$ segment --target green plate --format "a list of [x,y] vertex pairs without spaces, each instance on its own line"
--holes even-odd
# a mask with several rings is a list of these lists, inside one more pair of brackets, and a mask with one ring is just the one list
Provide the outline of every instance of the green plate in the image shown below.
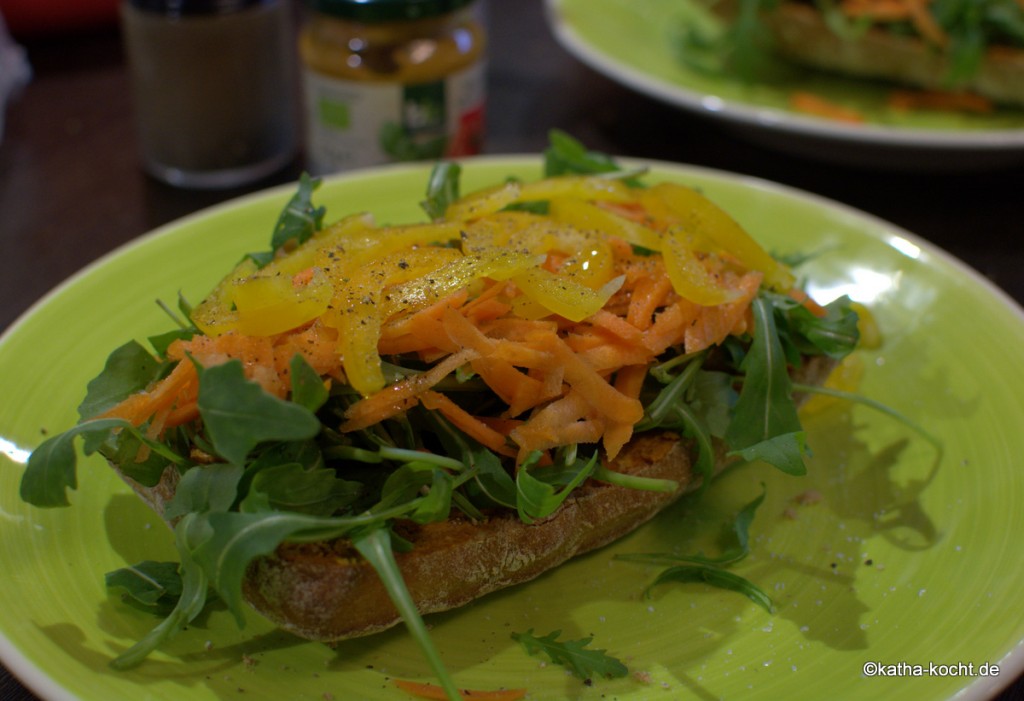
[[[694,0],[546,0],[548,22],[563,47],[594,69],[631,88],[677,106],[743,128],[748,135],[818,156],[877,161],[883,157],[888,167],[908,166],[908,159],[934,167],[944,162],[938,153],[953,150],[973,155],[977,160],[1006,162],[1024,156],[1024,110],[1002,109],[983,115],[946,112],[900,112],[885,106],[890,86],[872,81],[849,79],[805,70],[775,82],[748,84],[721,75],[693,70],[683,62],[678,36],[696,16],[707,16],[695,7]],[[789,96],[797,89],[807,90],[863,114],[866,123],[856,125],[812,117],[789,109]],[[892,159],[894,149],[907,152],[899,159]]]
[[[700,503],[683,502],[624,540],[528,583],[450,613],[429,617],[433,635],[458,683],[470,688],[527,687],[532,699],[818,699],[836,695],[880,699],[982,698],[1021,673],[1024,621],[1015,612],[1024,571],[1018,536],[1024,529],[1024,482],[1019,475],[1024,409],[1024,326],[1020,309],[973,272],[918,238],[859,212],[766,182],[655,162],[652,175],[701,187],[776,252],[820,252],[802,271],[823,300],[845,292],[871,308],[885,336],[882,347],[862,353],[862,392],[908,414],[945,442],[944,454],[894,420],[864,407],[830,403],[804,415],[814,453],[808,477],[793,478],[756,463],[729,470]],[[34,691],[46,699],[403,699],[393,678],[430,679],[427,663],[402,629],[328,648],[278,632],[253,612],[242,630],[226,611],[215,607],[134,672],[112,672],[107,663],[155,623],[104,591],[103,573],[145,559],[176,559],[170,533],[98,459],[84,462],[71,509],[39,510],[21,503],[17,490],[27,453],[47,435],[72,426],[87,381],[99,371],[114,345],[170,328],[155,300],[200,299],[245,251],[263,249],[290,186],[230,202],[162,228],[101,260],[56,289],[9,330],[0,342],[0,561],[5,599],[0,611],[0,659]],[[773,616],[738,594],[695,584],[664,586],[642,596],[656,569],[611,559],[614,553],[671,549],[713,552],[723,524],[762,489],[768,494],[752,526],[752,554],[734,569],[769,591],[778,607]],[[381,223],[423,220],[418,207],[429,172],[425,166],[400,166],[329,179],[317,193],[332,219],[357,210],[374,212]],[[586,637],[629,664],[631,677],[583,684],[557,666],[526,655],[509,633],[532,629],[539,634],[561,629],[563,639]],[[538,177],[539,158],[467,160],[463,191],[514,175]],[[864,664],[908,665],[899,678],[865,676]],[[974,665],[974,674],[930,675],[928,663]],[[998,667],[999,676],[976,676],[986,664]]]

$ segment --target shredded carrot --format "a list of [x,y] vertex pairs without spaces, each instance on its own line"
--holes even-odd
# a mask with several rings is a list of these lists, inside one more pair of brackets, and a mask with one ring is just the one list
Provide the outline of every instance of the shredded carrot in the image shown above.
[[440,300],[413,314],[391,320],[382,327],[381,339],[392,338],[412,333],[412,327],[416,325],[418,321],[426,319],[439,321],[445,310],[449,308],[461,308],[467,306],[468,293],[467,289],[462,289]]
[[837,104],[818,95],[804,91],[796,91],[790,97],[790,105],[794,110],[814,116],[854,124],[864,123],[864,118],[859,112]]
[[680,299],[657,314],[652,325],[644,331],[643,344],[655,355],[659,355],[672,346],[683,343],[685,339],[686,328],[694,323],[699,312],[697,305],[684,299]]
[[570,433],[579,440],[570,442],[597,442],[603,427],[594,415],[588,400],[577,391],[571,390],[565,396],[546,405],[525,422],[513,430],[511,435],[524,455],[536,450],[545,450],[565,444],[564,437]]
[[852,18],[865,17],[877,22],[888,22],[909,21],[924,40],[936,46],[945,47],[949,42],[948,36],[938,23],[928,8],[931,0],[844,0],[839,7],[843,13]]
[[504,435],[482,422],[480,418],[472,415],[443,394],[428,389],[420,395],[420,400],[425,408],[438,411],[469,436],[495,452],[509,456],[514,456],[515,452],[508,448]]
[[[623,366],[616,374],[614,387],[625,396],[638,399],[649,367],[645,364]],[[606,428],[603,439],[607,460],[614,460],[623,446],[631,439],[634,425],[624,421],[610,421]]]
[[292,285],[295,287],[300,287],[309,283],[313,278],[315,274],[315,269],[311,267],[312,268],[307,268],[299,272],[292,276]]
[[[516,689],[485,691],[481,690],[459,689],[459,694],[461,698],[471,701],[518,701],[526,696],[527,689]],[[403,680],[395,680],[395,685],[407,693],[421,698],[439,701],[447,701],[448,697],[444,689],[436,685]]]
[[672,290],[671,280],[665,275],[656,277],[648,275],[638,280],[633,288],[626,319],[628,323],[642,331],[648,329],[652,323],[655,311],[662,305]]
[[573,352],[565,342],[557,336],[552,336],[549,340],[550,350],[555,361],[564,368],[566,382],[575,389],[601,414],[615,419],[635,423],[643,417],[643,408],[639,401],[626,396],[607,383],[607,381]]
[[99,418],[122,418],[136,426],[140,426],[159,412],[169,410],[174,406],[183,390],[190,384],[197,381],[195,366],[190,362],[179,362],[171,373],[161,381],[149,392],[136,393],[100,415]]
[[760,286],[762,278],[761,273],[748,273],[739,281],[737,288],[743,293],[740,298],[732,302],[717,306],[703,308],[693,324],[687,327],[685,334],[685,348],[687,353],[696,352],[720,343],[730,335],[742,333],[745,329],[741,324],[745,324],[747,311]]
[[937,47],[946,47],[949,43],[949,37],[929,10],[927,5],[931,0],[905,0],[909,6],[911,20],[914,27],[925,41]]
[[450,355],[427,371],[410,377],[356,402],[345,413],[346,420],[339,429],[344,432],[358,430],[381,422],[415,405],[418,401],[418,396],[431,388],[463,364],[477,357],[476,353],[469,349]]
[[856,18],[861,17],[867,17],[875,21],[888,22],[906,20],[911,17],[912,9],[909,2],[902,0],[843,0],[839,7],[845,15]]
[[606,310],[602,309],[590,317],[589,321],[596,326],[606,329],[623,340],[632,343],[642,343],[642,331],[625,319]]
[[965,92],[893,90],[889,95],[887,103],[890,108],[902,111],[940,111],[963,112],[986,114],[992,112],[994,107],[990,100],[978,94]]
[[797,289],[793,289],[788,292],[788,296],[798,302],[815,316],[822,319],[827,313],[826,309],[819,304],[804,291]]

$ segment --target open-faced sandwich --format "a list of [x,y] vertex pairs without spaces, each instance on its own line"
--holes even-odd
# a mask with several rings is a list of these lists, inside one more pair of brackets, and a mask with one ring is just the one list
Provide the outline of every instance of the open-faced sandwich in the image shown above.
[[980,111],[998,103],[1024,108],[1024,4],[1019,0],[700,0],[731,24],[722,43],[736,60],[732,67],[747,77],[766,66],[770,54],[803,66],[856,77],[884,81],[915,90],[918,94],[896,93],[893,106],[946,107]]
[[684,493],[705,486],[728,461],[760,458],[794,475],[803,472],[805,443],[793,390],[821,384],[827,372],[858,342],[857,317],[845,298],[821,307],[795,286],[793,274],[702,193],[672,182],[651,182],[555,133],[544,180],[511,180],[459,197],[459,165],[439,164],[429,181],[425,223],[378,226],[368,214],[350,214],[327,226],[311,199],[316,183],[305,178],[275,227],[272,252],[248,255],[198,306],[181,308],[180,329],[152,340],[152,350],[134,341],[114,351],[80,408],[82,422],[34,450],[22,482],[22,497],[43,507],[67,504],[66,488],[76,486],[73,437],[82,436],[86,453],[99,452],[174,529],[184,589],[170,618],[115,663],[132,666],[200,612],[209,586],[239,616],[245,602],[287,630],[314,640],[333,641],[383,630],[402,620],[423,634],[421,614],[448,609],[528,579],[635,529]]

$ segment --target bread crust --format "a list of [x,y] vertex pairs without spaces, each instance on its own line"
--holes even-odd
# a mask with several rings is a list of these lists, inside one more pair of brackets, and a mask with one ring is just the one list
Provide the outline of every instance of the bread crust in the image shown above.
[[[636,490],[590,481],[572,494],[554,514],[531,524],[521,522],[515,512],[507,510],[490,515],[486,521],[476,522],[455,515],[447,521],[423,525],[401,524],[401,534],[415,545],[411,551],[396,554],[396,560],[412,598],[422,614],[453,609],[494,591],[528,581],[579,554],[598,548],[637,528],[698,483],[693,476],[689,443],[670,433],[642,435],[624,448],[613,469],[637,476],[677,480],[681,486],[674,494]],[[315,544],[283,544],[274,555],[256,560],[250,567],[242,589],[247,600],[257,610],[284,629],[313,640],[334,641],[378,632],[399,623],[400,617],[372,566],[355,554],[345,541]]]
[[[952,87],[947,81],[951,64],[947,54],[916,37],[896,35],[874,27],[855,40],[841,38],[828,28],[821,12],[810,6],[785,0],[761,16],[774,39],[776,52],[784,58],[802,65],[861,78],[878,79],[929,90],[960,90],[971,91],[997,102],[1024,106],[1024,51],[1006,47],[990,47],[982,64],[973,76]],[[733,0],[716,4],[716,13],[730,17],[736,8]]]
[[[602,547],[641,526],[702,482],[693,469],[696,448],[673,432],[652,432],[635,435],[609,468],[629,475],[678,481],[679,487],[672,493],[642,491],[589,480],[574,492],[552,516],[525,525],[512,510],[497,511],[477,523],[456,512],[446,521],[421,525],[403,521],[395,529],[414,546],[409,552],[395,552],[396,561],[413,600],[422,614],[455,609],[487,594],[531,580],[575,556]],[[396,625],[401,619],[375,569],[344,539],[312,543],[282,543],[272,555],[257,558],[249,565],[243,584],[243,596],[254,609],[282,628],[306,639],[329,642],[372,634]],[[823,382],[836,363],[825,357],[808,358],[792,375],[795,381],[812,386]],[[166,475],[156,487],[146,488],[121,475],[161,516],[177,479]],[[716,442],[715,472],[722,470],[730,462],[723,445]]]

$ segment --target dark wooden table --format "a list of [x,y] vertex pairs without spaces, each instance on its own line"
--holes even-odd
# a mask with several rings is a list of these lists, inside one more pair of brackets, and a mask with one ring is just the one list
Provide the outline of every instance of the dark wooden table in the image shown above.
[[[697,164],[772,180],[838,200],[886,219],[937,244],[977,269],[1019,302],[1024,302],[1024,163],[983,171],[914,172],[892,167],[848,166],[796,156],[744,141],[735,131],[700,116],[688,115],[630,91],[586,68],[559,47],[544,23],[540,0],[495,0],[490,7],[492,46],[489,72],[490,95],[486,150],[490,153],[533,153],[546,146],[548,129],[559,128],[608,153]],[[4,329],[52,287],[105,253],[159,225],[240,194],[295,179],[302,168],[301,158],[277,176],[245,188],[223,191],[187,191],[169,187],[146,177],[137,164],[131,95],[117,25],[69,34],[20,37],[33,67],[34,79],[8,111],[0,158],[0,329]],[[20,701],[36,698],[0,667],[0,701]],[[998,698],[1024,699],[1024,686],[1019,682]],[[1017,602],[1007,602],[1007,615],[1017,615]]]

